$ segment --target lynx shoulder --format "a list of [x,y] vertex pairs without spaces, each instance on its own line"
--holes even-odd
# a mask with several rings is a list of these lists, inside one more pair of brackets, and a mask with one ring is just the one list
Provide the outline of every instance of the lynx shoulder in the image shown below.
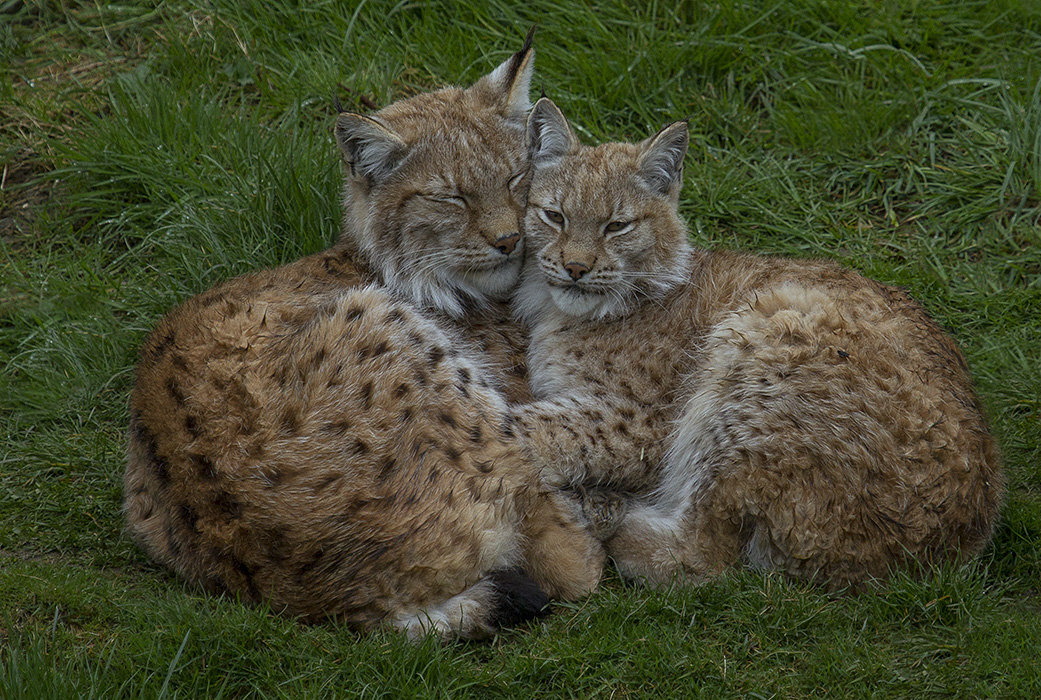
[[398,102],[371,116],[340,114],[335,133],[346,164],[344,235],[335,247],[290,265],[234,279],[187,301],[162,320],[145,343],[132,394],[124,509],[130,534],[149,555],[188,581],[307,619],[332,618],[364,630],[383,623],[415,635],[426,632],[477,637],[541,610],[548,597],[576,598],[595,586],[605,554],[587,529],[579,504],[543,486],[517,446],[498,380],[516,340],[492,322],[519,274],[521,182],[526,166],[523,134],[532,62],[530,43],[469,89],[448,88]]
[[1001,465],[964,360],[954,343],[907,294],[830,263],[691,250],[677,208],[687,136],[686,123],[673,124],[642,143],[581,147],[560,111],[543,99],[528,118],[533,175],[524,227],[530,252],[515,306],[531,322],[530,377],[539,401],[518,410],[518,424],[533,456],[554,483],[605,482],[640,494],[607,549],[624,574],[660,583],[680,574],[697,581],[735,564],[782,570],[797,578],[821,578],[833,586],[860,585],[893,569],[972,557],[988,543],[1004,490]]

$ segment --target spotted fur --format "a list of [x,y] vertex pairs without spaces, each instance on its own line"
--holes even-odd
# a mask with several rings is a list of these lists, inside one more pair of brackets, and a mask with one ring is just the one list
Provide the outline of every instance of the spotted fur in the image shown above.
[[335,127],[346,168],[344,235],[332,249],[289,265],[236,278],[188,300],[164,318],[145,343],[133,390],[124,507],[129,533],[150,556],[188,581],[309,620],[332,619],[365,630],[384,624],[407,632],[482,637],[498,626],[537,614],[548,596],[574,599],[595,587],[606,554],[588,531],[578,503],[542,485],[514,438],[506,398],[525,394],[521,333],[505,321],[505,296],[517,280],[523,246],[518,234],[526,159],[522,140],[533,56],[529,44],[469,89],[447,88],[398,102],[370,116],[341,113]]
[[524,229],[531,252],[515,304],[531,325],[530,376],[538,401],[517,411],[517,428],[552,483],[602,482],[639,494],[607,548],[624,575],[662,583],[678,575],[696,582],[736,564],[783,571],[799,579],[822,579],[833,587],[860,586],[891,571],[970,557],[986,546],[994,527],[1004,489],[1002,470],[965,362],[951,338],[903,291],[875,282],[832,263],[691,250],[677,209],[687,135],[686,123],[675,123],[642,143],[582,147],[555,105],[542,99],[528,118],[533,172]]

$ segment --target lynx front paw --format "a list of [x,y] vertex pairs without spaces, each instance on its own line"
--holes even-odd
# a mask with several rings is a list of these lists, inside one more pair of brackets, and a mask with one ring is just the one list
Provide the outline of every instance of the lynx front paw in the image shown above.
[[586,488],[577,484],[574,489],[580,498],[583,514],[588,521],[588,527],[593,536],[602,541],[610,539],[620,527],[628,510],[629,502],[625,496],[617,492],[596,488]]

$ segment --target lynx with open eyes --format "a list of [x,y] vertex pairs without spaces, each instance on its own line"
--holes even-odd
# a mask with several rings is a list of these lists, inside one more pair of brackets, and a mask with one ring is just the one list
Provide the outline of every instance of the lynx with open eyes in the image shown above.
[[529,253],[514,306],[531,325],[530,378],[538,401],[516,410],[517,427],[548,480],[557,484],[603,484],[636,494],[620,527],[606,545],[624,575],[664,584],[679,576],[697,582],[737,564],[780,570],[796,578],[824,580],[832,587],[857,586],[900,567],[912,568],[973,556],[987,545],[1004,491],[1002,469],[964,360],[954,343],[907,294],[830,263],[692,250],[677,209],[688,136],[685,122],[674,123],[643,142],[582,146],[557,108],[545,98],[536,104],[528,121],[532,175],[524,228]]

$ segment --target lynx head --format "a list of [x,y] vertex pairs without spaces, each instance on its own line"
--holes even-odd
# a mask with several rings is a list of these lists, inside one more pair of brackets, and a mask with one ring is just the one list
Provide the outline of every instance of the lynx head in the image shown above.
[[460,317],[469,303],[508,298],[519,276],[524,251],[518,228],[526,189],[527,159],[524,144],[525,118],[530,107],[529,92],[534,55],[530,34],[522,49],[467,89],[450,87],[398,101],[368,117],[352,113],[340,113],[334,130],[346,165],[344,240],[351,242],[388,285],[420,304]]
[[554,307],[567,316],[601,319],[627,315],[643,302],[660,298],[687,278],[690,250],[684,226],[677,213],[684,158],[689,140],[686,122],[675,122],[640,144],[608,143],[593,147],[582,146],[557,107],[545,97],[537,102],[528,119],[527,136],[531,167],[531,178],[523,227],[529,251],[524,277],[514,302],[521,317],[533,320],[545,309]]

